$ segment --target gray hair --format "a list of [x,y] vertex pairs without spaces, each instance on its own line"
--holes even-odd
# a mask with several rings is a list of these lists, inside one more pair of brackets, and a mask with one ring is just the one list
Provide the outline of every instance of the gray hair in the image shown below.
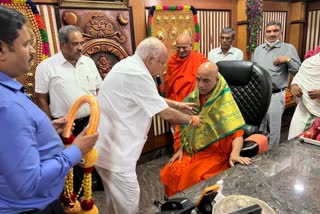
[[149,56],[151,55],[154,58],[158,58],[166,49],[165,45],[158,39],[154,37],[150,37],[143,40],[143,41],[139,43],[136,50],[136,54],[138,54],[142,60],[144,60]]
[[282,28],[282,24],[278,21],[273,21],[275,20],[268,22],[266,25],[266,27],[271,26],[275,26],[273,25],[279,26],[281,32]]
[[225,27],[224,29],[223,27],[221,34],[227,34],[231,33],[232,39],[236,38],[235,37],[236,33],[233,29],[229,27]]
[[68,41],[68,37],[69,33],[74,31],[82,33],[81,32],[80,28],[76,27],[78,26],[70,25],[66,25],[59,29],[59,33],[58,38],[59,36],[59,41],[62,42],[67,43]]

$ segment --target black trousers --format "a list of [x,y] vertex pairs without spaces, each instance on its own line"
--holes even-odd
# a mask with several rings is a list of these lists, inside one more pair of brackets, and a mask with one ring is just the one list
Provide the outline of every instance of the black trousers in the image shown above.
[[60,202],[60,200],[56,200],[54,201],[50,204],[43,210],[33,210],[20,213],[21,214],[64,214],[64,210]]

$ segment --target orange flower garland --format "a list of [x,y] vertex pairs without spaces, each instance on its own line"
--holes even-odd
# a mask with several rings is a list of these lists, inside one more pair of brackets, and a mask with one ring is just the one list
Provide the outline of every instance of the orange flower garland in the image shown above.
[[[77,194],[74,193],[73,184],[73,171],[72,169],[67,177],[66,177],[64,193],[61,199],[66,213],[96,214],[98,213],[98,210],[94,203],[94,201],[92,198],[92,178],[91,173],[94,169],[94,165],[98,158],[98,154],[96,150],[92,149],[87,153],[83,155],[83,159],[79,165],[81,166],[84,175],[81,187]],[[71,144],[75,138],[71,133],[71,131],[76,114],[79,109],[84,103],[88,103],[91,109],[91,113],[88,127],[85,134],[92,134],[96,133],[97,128],[99,121],[100,112],[98,103],[94,97],[90,95],[85,95],[76,100],[67,115],[68,121],[65,130],[62,135],[63,136],[63,140],[66,146]],[[83,190],[84,196],[80,200],[80,204],[78,199],[82,190]]]

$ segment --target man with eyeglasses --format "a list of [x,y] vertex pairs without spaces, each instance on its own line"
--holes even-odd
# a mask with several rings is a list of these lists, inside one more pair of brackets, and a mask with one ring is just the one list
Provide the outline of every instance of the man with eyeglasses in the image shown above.
[[198,67],[204,62],[208,61],[204,55],[200,53],[196,52],[192,50],[192,42],[191,38],[189,34],[182,34],[177,37],[176,42],[176,52],[169,59],[167,65],[167,71],[165,76],[165,80],[166,98],[177,101],[183,101],[188,94],[194,90],[196,83],[196,75]]
[[[37,66],[35,77],[35,90],[39,98],[39,106],[48,116],[51,119],[64,117],[67,113],[69,109],[76,100],[83,95],[88,94],[96,96],[100,87],[102,81],[94,61],[89,57],[82,55],[82,46],[84,39],[79,28],[75,26],[69,25],[62,27],[59,31],[59,36],[61,51],[58,53],[43,61]],[[78,135],[89,122],[90,108],[86,105],[81,107],[77,115],[73,132],[74,135]]]
[[[68,25],[62,27],[59,31],[59,38],[61,51],[58,53],[43,61],[37,66],[35,77],[35,92],[37,93],[39,100],[39,107],[47,114],[50,119],[54,119],[64,117],[75,101],[82,96],[88,94],[96,96],[99,90],[102,80],[96,66],[94,61],[90,57],[82,55],[82,52],[84,40],[82,33],[78,27],[72,25]],[[73,130],[73,135],[76,136],[86,127],[89,121],[90,113],[89,105],[83,105],[79,110],[76,116],[74,129]],[[77,166],[74,168],[75,186],[76,191],[81,188],[82,172],[81,167]]]
[[208,55],[208,58],[211,62],[216,63],[220,61],[233,60],[243,60],[243,52],[239,49],[232,46],[232,42],[234,41],[235,37],[235,31],[231,28],[227,27],[222,29],[222,31],[220,35],[220,40],[221,46],[217,48],[211,50]]

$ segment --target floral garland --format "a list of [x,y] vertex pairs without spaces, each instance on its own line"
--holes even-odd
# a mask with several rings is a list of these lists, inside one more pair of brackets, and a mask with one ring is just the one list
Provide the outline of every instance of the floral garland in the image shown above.
[[40,15],[39,16],[39,12],[35,4],[30,0],[0,0],[0,3],[5,4],[25,4],[29,5],[33,13],[34,20],[36,21],[39,32],[41,36],[42,45],[42,49],[41,60],[48,58],[49,54],[49,47],[47,34],[45,30],[45,26]]
[[246,5],[246,10],[247,20],[248,24],[247,25],[249,37],[247,48],[247,52],[251,52],[254,51],[258,44],[259,33],[262,27],[263,19],[263,0],[247,0]]
[[320,53],[320,46],[318,46],[313,50],[311,50],[307,51],[304,57],[304,59],[306,59],[313,56],[318,53]]
[[148,37],[151,37],[152,35],[152,24],[154,12],[157,11],[167,10],[172,11],[190,10],[192,11],[194,24],[195,36],[194,47],[192,48],[196,51],[198,51],[199,47],[200,33],[199,34],[200,29],[198,20],[197,13],[196,9],[192,6],[165,6],[167,5],[162,6],[158,5],[159,6],[152,6],[150,9],[148,20],[147,33]]

